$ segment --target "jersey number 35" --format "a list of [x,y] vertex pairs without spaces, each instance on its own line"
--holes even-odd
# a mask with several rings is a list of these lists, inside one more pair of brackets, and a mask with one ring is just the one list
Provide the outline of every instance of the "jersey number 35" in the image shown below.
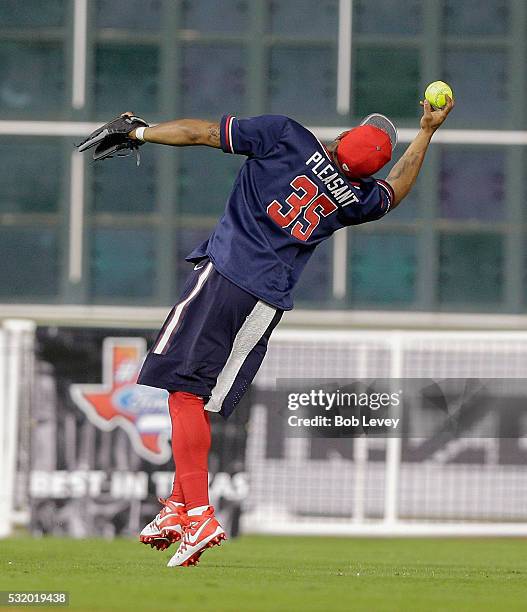
[[291,235],[302,241],[307,241],[320,222],[320,216],[326,217],[333,212],[337,207],[326,194],[319,194],[319,187],[305,175],[299,175],[292,180],[290,184],[295,190],[286,199],[284,204],[274,200],[267,206],[267,213],[280,227],[290,229]]

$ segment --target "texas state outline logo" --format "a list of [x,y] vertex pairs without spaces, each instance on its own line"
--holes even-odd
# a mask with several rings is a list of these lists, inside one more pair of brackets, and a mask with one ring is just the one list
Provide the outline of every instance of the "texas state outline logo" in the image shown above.
[[134,449],[138,455],[152,463],[164,465],[171,457],[170,445],[171,427],[168,411],[168,392],[164,390],[135,384],[146,353],[146,342],[144,338],[116,337],[106,337],[103,342],[103,368],[101,384],[70,384],[70,394],[72,399],[92,423],[102,430],[107,431],[120,427],[127,433]]

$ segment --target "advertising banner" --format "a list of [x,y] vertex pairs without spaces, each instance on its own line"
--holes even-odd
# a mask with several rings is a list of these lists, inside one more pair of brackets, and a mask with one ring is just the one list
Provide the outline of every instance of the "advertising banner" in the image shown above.
[[[93,536],[136,535],[160,510],[158,499],[170,495],[174,468],[170,446],[171,430],[166,391],[134,384],[149,344],[155,339],[152,331],[42,327],[37,330],[35,383],[32,392],[31,413],[32,427],[29,490],[32,511],[31,526],[34,533],[82,537]],[[211,417],[213,442],[209,465],[211,498],[225,526],[233,535],[237,534],[242,502],[249,493],[244,465],[248,412],[248,396],[227,424],[218,414]]]

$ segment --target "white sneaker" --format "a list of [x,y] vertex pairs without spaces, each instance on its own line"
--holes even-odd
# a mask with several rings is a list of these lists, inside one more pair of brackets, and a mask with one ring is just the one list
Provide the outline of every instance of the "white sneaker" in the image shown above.
[[210,506],[200,515],[192,516],[188,516],[188,524],[185,528],[182,541],[177,551],[168,563],[168,567],[181,566],[192,566],[197,565],[201,555],[206,549],[215,546],[220,545],[222,540],[226,540],[226,534],[214,515],[214,508]]
[[188,521],[187,515],[184,507],[171,501],[159,498],[159,502],[164,506],[153,520],[144,527],[140,534],[139,539],[142,543],[147,544],[160,550],[166,550],[171,544],[180,540]]

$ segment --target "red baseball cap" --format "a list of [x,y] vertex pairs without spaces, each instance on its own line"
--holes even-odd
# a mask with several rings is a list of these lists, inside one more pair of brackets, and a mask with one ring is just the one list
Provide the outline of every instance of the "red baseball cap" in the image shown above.
[[391,121],[382,115],[374,114],[364,119],[359,126],[348,131],[341,137],[336,150],[337,159],[345,174],[352,178],[363,178],[373,175],[391,160],[393,149],[397,141],[397,130]]

